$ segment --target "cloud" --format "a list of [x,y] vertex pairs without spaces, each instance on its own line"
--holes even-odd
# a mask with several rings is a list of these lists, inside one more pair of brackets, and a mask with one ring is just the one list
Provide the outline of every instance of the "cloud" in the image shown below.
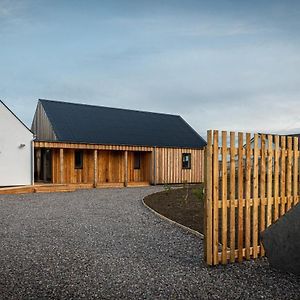
[[[6,42],[2,49],[0,77],[1,83],[0,94],[3,99],[7,99],[20,117],[29,125],[38,98],[46,98],[144,110],[180,114],[203,136],[208,128],[234,130],[278,132],[300,128],[298,109],[300,93],[300,74],[299,28],[296,21],[297,13],[292,8],[272,11],[268,6],[246,9],[241,9],[237,3],[233,7],[222,10],[212,5],[211,9],[193,9],[194,5],[184,4],[176,10],[172,9],[142,9],[138,11],[125,10],[125,6],[112,11],[104,5],[93,10],[76,6],[70,11],[68,5],[62,8],[59,1],[48,9],[37,8],[34,14],[28,12],[30,2],[16,1],[4,1],[0,7],[0,18],[6,21]],[[19,24],[32,24],[34,19],[38,26],[24,27]]]

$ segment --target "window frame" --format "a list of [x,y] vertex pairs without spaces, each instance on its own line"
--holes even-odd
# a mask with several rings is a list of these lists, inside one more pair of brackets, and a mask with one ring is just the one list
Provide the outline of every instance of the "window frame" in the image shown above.
[[[187,169],[191,169],[191,168],[192,162],[191,164],[192,158],[191,153],[182,153],[182,169],[189,170]],[[188,157],[188,160],[185,160],[185,157]],[[187,163],[187,166],[185,166],[185,163]]]
[[[76,170],[80,170],[83,169],[83,150],[77,149],[76,151],[75,149],[74,156],[74,167]],[[79,164],[78,161],[78,157],[79,159]]]

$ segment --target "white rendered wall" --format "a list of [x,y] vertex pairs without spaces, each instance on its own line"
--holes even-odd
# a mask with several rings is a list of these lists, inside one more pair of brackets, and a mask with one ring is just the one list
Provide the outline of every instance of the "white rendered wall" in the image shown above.
[[[9,111],[0,101],[0,186],[28,185],[32,184],[32,146],[33,134]],[[20,145],[22,144],[26,145],[23,147]]]

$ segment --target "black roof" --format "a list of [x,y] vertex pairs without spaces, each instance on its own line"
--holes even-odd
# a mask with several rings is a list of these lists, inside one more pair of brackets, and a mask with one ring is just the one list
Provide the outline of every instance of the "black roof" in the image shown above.
[[187,123],[179,115],[174,115],[106,107],[39,99],[48,117],[58,141],[80,143],[104,144],[127,145],[160,146],[164,147],[201,148],[206,145],[205,140]]

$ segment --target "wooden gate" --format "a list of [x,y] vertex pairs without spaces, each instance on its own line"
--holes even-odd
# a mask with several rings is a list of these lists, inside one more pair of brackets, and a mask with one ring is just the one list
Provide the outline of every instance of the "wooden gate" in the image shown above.
[[224,130],[219,137],[219,132],[209,130],[207,134],[207,145],[205,153],[205,189],[206,193],[205,204],[205,258],[208,265],[226,264],[238,260],[240,263],[244,259],[256,258],[265,254],[263,247],[258,234],[287,212],[299,200],[298,175],[299,161],[298,138],[292,137],[273,135],[256,134],[252,137],[250,133],[240,133],[230,132],[229,136]]

